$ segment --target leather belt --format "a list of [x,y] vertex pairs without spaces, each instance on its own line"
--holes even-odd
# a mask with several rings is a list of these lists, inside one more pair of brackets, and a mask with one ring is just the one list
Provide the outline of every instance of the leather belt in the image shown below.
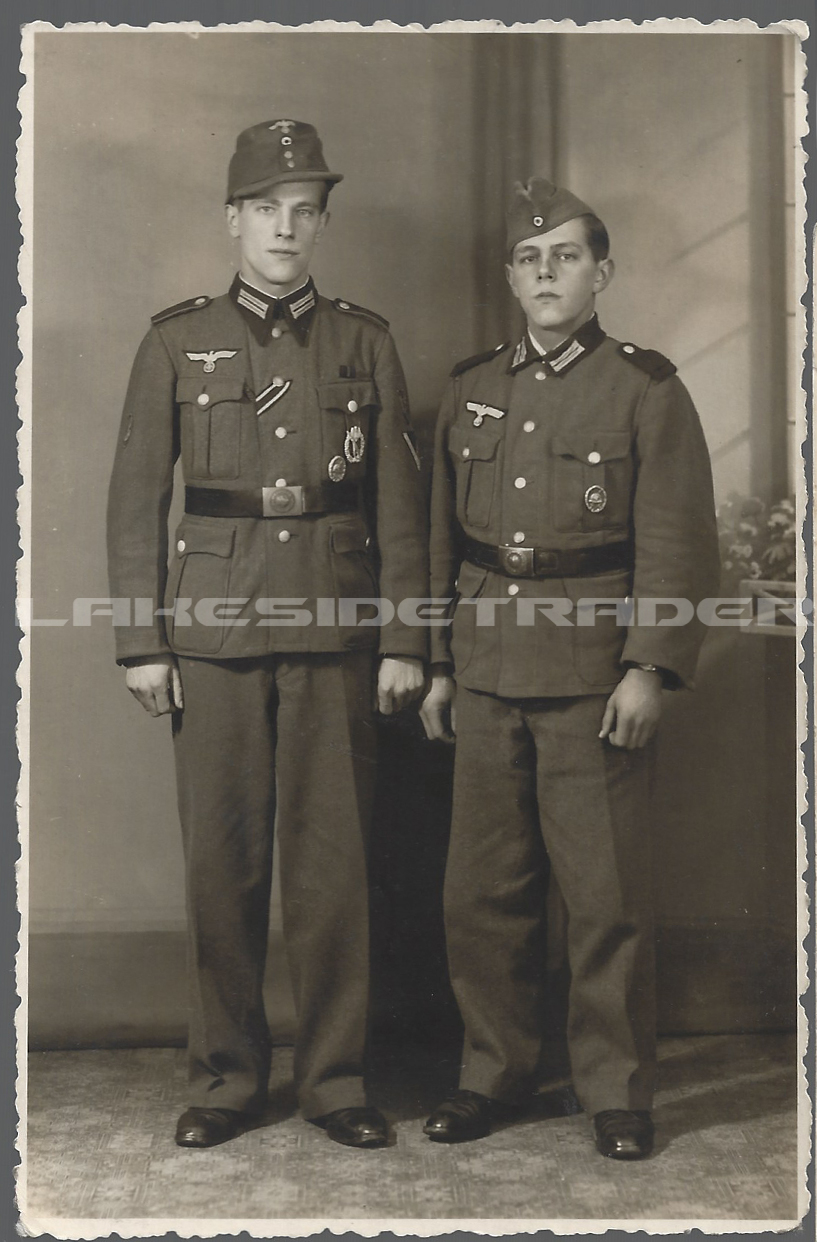
[[223,517],[287,518],[311,514],[348,512],[357,510],[359,502],[357,485],[339,483],[330,485],[265,487],[252,489],[239,489],[205,488],[189,486],[185,487],[185,513],[196,516]]
[[567,578],[592,576],[633,568],[632,545],[626,541],[583,549],[559,550],[507,545],[493,546],[467,537],[464,549],[464,559],[479,567],[517,578]]

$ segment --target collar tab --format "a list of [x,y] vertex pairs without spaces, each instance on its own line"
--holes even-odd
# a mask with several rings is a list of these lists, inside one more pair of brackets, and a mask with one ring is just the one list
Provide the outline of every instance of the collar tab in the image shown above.
[[543,355],[532,349],[527,330],[517,346],[508,366],[508,374],[515,375],[533,362],[537,362],[544,367],[550,375],[557,376],[565,374],[598,347],[607,335],[600,326],[596,314],[579,327],[576,332],[567,338],[554,349]]
[[228,294],[241,312],[259,343],[264,344],[269,340],[271,328],[276,319],[285,319],[290,330],[301,346],[307,343],[312,320],[317,302],[317,292],[311,276],[302,287],[281,298],[277,298],[262,291],[251,285],[237,273]]

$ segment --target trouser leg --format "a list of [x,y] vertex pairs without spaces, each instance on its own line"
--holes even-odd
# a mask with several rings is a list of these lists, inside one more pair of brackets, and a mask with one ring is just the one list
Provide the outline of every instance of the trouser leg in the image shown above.
[[460,1087],[498,1099],[511,1100],[528,1085],[536,1069],[541,1048],[544,971],[544,908],[548,868],[538,823],[535,796],[535,755],[532,738],[518,707],[493,696],[476,693],[461,687],[458,691],[453,817],[444,894],[447,945],[452,984],[466,1029]]
[[337,1109],[365,1104],[363,1066],[367,1027],[369,987],[369,932],[366,848],[374,785],[375,733],[372,715],[372,653],[368,651],[278,658],[278,821],[284,930],[299,1024],[295,1053],[295,1077],[302,1114],[311,1119]]
[[275,747],[273,662],[261,660],[209,661],[179,658],[186,708],[173,719],[179,807],[185,855],[188,922],[190,1008],[189,1051],[192,1104],[251,1112],[264,1106],[270,1065],[270,1041],[262,994],[267,942],[275,798],[273,757]]
[[536,741],[539,814],[547,850],[568,911],[568,952],[572,978],[569,1004],[568,1037],[574,1084],[583,1107],[590,1114],[606,1109],[651,1109],[655,1066],[655,995],[651,859],[648,802],[652,750],[625,751],[597,738],[606,700],[604,695],[538,702],[524,714]]

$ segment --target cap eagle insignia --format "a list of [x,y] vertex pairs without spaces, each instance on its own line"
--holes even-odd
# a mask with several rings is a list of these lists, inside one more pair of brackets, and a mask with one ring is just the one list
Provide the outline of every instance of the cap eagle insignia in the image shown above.
[[216,364],[219,360],[232,358],[237,354],[238,350],[213,350],[213,351],[197,353],[185,351],[186,355],[190,361],[200,361],[204,364],[203,369],[205,373],[210,374],[214,372],[216,368]]

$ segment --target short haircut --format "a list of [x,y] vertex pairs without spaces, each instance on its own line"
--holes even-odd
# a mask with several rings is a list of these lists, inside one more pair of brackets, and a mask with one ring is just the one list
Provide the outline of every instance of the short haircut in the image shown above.
[[584,222],[587,243],[596,262],[606,259],[609,254],[610,244],[608,232],[603,222],[594,214],[585,214],[581,218]]
[[[329,194],[334,184],[325,180],[319,204],[319,208],[322,214],[327,209]],[[240,211],[245,201],[263,198],[263,191],[256,194],[250,194],[242,196],[238,196],[230,200],[231,205],[236,205]]]

